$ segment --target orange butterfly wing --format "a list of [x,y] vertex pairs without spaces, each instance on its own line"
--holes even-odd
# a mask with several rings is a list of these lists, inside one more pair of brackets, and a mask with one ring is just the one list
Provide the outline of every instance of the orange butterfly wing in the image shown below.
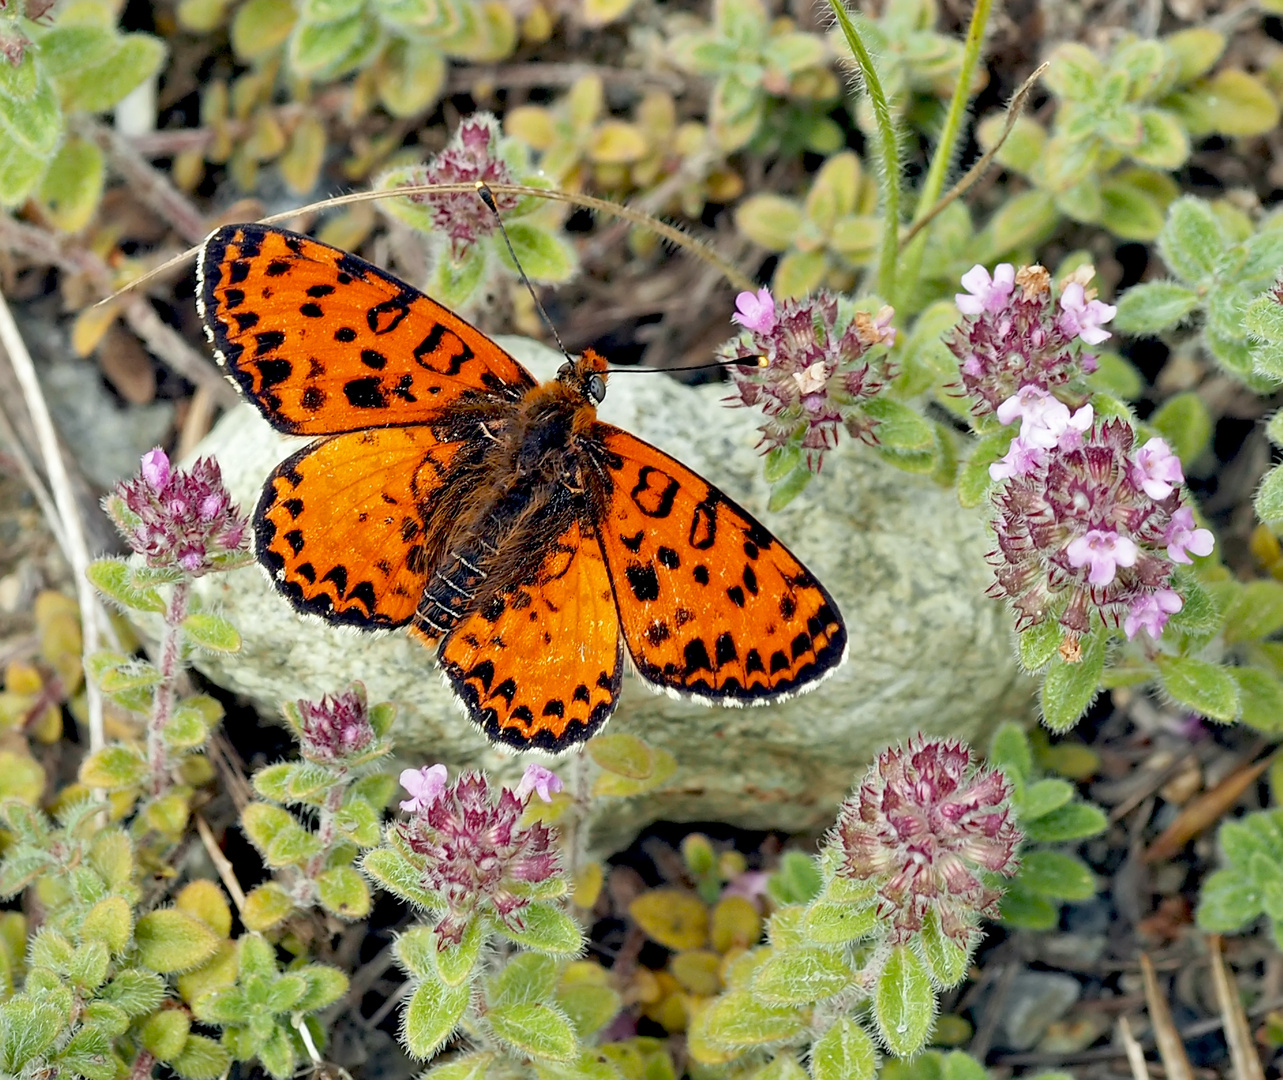
[[372,629],[402,626],[411,619],[425,588],[430,561],[422,509],[431,501],[441,497],[447,472],[463,443],[438,443],[428,427],[407,426],[346,433],[307,447],[279,464],[268,477],[255,517],[255,554],[276,585],[298,610],[337,623]]
[[486,601],[442,640],[437,654],[449,681],[471,717],[491,739],[521,749],[536,748],[558,752],[589,738],[613,712],[621,682],[623,650],[616,605],[599,541],[578,521],[555,540],[531,579],[511,586]]
[[394,424],[429,423],[462,401],[492,398],[515,401],[536,383],[527,371],[500,347],[469,324],[419,292],[362,259],[309,238],[268,226],[243,224],[219,228],[206,239],[199,256],[197,300],[206,331],[224,368],[278,430],[299,435],[331,434]]
[[818,581],[778,539],[720,491],[667,454],[620,429],[599,422],[592,427],[600,443],[597,502],[603,509],[600,536],[628,649],[643,680],[666,690],[726,704],[762,703],[811,688],[830,673],[845,657],[848,636],[835,602]]

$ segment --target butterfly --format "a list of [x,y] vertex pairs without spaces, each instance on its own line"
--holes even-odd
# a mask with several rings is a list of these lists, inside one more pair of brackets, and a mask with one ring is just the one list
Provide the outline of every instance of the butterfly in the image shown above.
[[253,517],[256,556],[281,594],[301,613],[366,631],[402,627],[436,652],[441,669],[469,716],[494,743],[560,752],[586,740],[607,721],[618,701],[626,652],[644,682],[673,694],[729,705],[766,703],[812,688],[844,660],[847,630],[831,595],[780,541],[718,489],[653,445],[595,418],[608,378],[605,359],[589,349],[542,384],[486,335],[417,290],[352,254],[271,226],[244,224],[221,227],[207,238],[199,254],[197,306],[219,363],[275,429],[315,440],[272,469]]

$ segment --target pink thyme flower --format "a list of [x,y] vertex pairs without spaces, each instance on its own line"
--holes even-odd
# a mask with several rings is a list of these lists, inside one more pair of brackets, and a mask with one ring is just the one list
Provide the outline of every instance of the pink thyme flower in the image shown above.
[[395,826],[422,878],[423,887],[440,899],[439,918],[435,928],[440,949],[459,942],[475,917],[491,918],[516,931],[523,927],[522,911],[530,902],[531,887],[548,881],[560,872],[555,830],[541,824],[520,825],[525,803],[505,786],[494,796],[483,773],[465,773],[406,821]]
[[224,486],[218,464],[212,459],[200,459],[187,471],[173,469],[167,455],[157,447],[143,456],[139,475],[117,485],[103,505],[132,549],[143,556],[152,568],[178,570],[193,577],[243,564],[248,559],[243,551],[247,538],[247,521],[232,504],[229,494]]
[[1031,447],[1071,449],[1081,445],[1081,434],[1092,426],[1094,412],[1092,406],[1087,404],[1071,414],[1069,408],[1047,391],[1031,384],[1023,386],[1018,393],[1000,405],[996,411],[996,416],[1002,424],[1007,425],[1017,418],[1022,420],[1020,436],[1023,443]]
[[295,703],[302,753],[305,758],[324,764],[336,764],[360,754],[374,742],[375,734],[370,719],[364,687],[358,683],[337,695],[327,695],[318,701],[300,700]]
[[1192,509],[1188,507],[1182,507],[1173,514],[1164,537],[1168,555],[1176,563],[1191,564],[1192,560],[1188,553],[1203,557],[1210,555],[1214,545],[1214,538],[1210,530],[1195,527]]
[[1133,603],[1123,622],[1124,631],[1128,640],[1132,640],[1142,627],[1152,639],[1157,640],[1161,635],[1170,615],[1180,611],[1183,606],[1183,600],[1175,591],[1168,589],[1161,589],[1152,593],[1138,597]]
[[1135,542],[1112,531],[1100,530],[1091,530],[1067,544],[1066,553],[1069,564],[1076,568],[1090,566],[1088,581],[1094,585],[1107,585],[1113,581],[1117,568],[1134,566],[1139,554],[1139,549]]
[[412,813],[419,813],[430,807],[444,792],[448,775],[446,765],[438,763],[431,766],[404,770],[399,774],[399,783],[412,797],[399,803],[401,810]]
[[1110,338],[1111,334],[1101,328],[1102,324],[1111,321],[1118,309],[1095,299],[1086,302],[1084,285],[1075,280],[1065,286],[1060,302],[1062,312],[1057,322],[1065,334],[1071,337],[1076,336],[1090,345],[1096,345]]
[[978,316],[985,312],[994,313],[1001,311],[1006,307],[1015,284],[1015,270],[1012,264],[1003,263],[997,266],[992,278],[984,266],[978,264],[961,276],[961,283],[968,292],[955,294],[955,301],[959,311],[965,315]]
[[751,332],[768,335],[774,330],[776,322],[776,307],[774,299],[768,288],[762,288],[755,293],[747,291],[739,293],[736,298],[737,310],[730,319]]
[[526,767],[525,771],[514,792],[516,799],[526,802],[532,794],[537,794],[544,803],[552,802],[552,795],[563,790],[563,782],[554,772],[536,763],[532,763]]
[[955,298],[963,317],[945,342],[959,361],[958,390],[973,399],[973,412],[979,415],[993,413],[1028,385],[1046,391],[1072,382],[1096,362],[1084,360],[1076,326],[1071,333],[1065,326],[1064,311],[1057,311],[1050,276],[1042,266],[1032,265],[1013,271],[1008,264],[1000,265],[991,279],[983,267],[976,266],[961,279],[968,292]]
[[845,858],[837,873],[849,878],[876,882],[879,915],[891,928],[890,944],[904,944],[923,929],[927,913],[934,910],[942,932],[962,947],[969,947],[980,916],[995,914],[1001,891],[985,884],[985,874],[1013,874],[1017,865],[1015,853],[1022,837],[1006,804],[1012,790],[1002,773],[974,764],[969,748],[959,741],[917,736],[906,747],[884,750],[855,793],[842,804],[833,838]]
[[996,481],[1026,475],[1045,460],[1045,452],[1042,448],[1027,444],[1018,436],[1011,443],[1007,453],[1001,460],[989,465],[990,478]]
[[896,337],[890,322],[894,313],[888,306],[873,314],[851,310],[826,289],[802,300],[786,300],[777,305],[766,289],[755,294],[741,293],[737,300],[739,310],[733,319],[745,328],[717,351],[720,359],[731,360],[746,356],[765,357],[766,367],[731,366],[736,393],[725,400],[735,405],[760,408],[765,415],[760,445],[767,449],[791,447],[804,451],[809,468],[819,470],[824,453],[837,445],[841,431],[867,442],[876,442],[878,420],[866,412],[863,404],[880,393],[897,372],[894,363],[876,346],[891,347]]
[[[1186,546],[1182,528],[1193,524],[1182,513],[1179,490],[1157,500],[1142,484],[1146,474],[1138,469],[1134,430],[1124,419],[1093,423],[1077,445],[1058,444],[999,464],[993,496],[997,548],[989,554],[996,571],[990,595],[1007,597],[1016,611],[1018,631],[1054,618],[1069,631],[1080,635],[1090,631],[1094,615],[1115,627],[1138,611],[1152,622],[1153,605],[1139,605],[1139,601],[1170,589],[1176,562],[1168,551],[1173,538],[1182,553]],[[1198,550],[1210,550],[1210,535],[1197,538]]]
[[1179,459],[1172,451],[1164,439],[1157,437],[1148,440],[1136,453],[1133,479],[1155,500],[1167,499],[1175,487],[1183,483],[1184,477]]

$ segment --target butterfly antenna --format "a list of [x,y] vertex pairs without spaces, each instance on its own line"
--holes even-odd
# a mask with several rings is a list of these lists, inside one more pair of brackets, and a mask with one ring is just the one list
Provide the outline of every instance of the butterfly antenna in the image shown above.
[[494,215],[508,250],[523,282],[530,294],[543,321],[553,337],[558,347],[567,360],[571,359],[555,327],[518,258],[504,224],[492,192],[488,185],[483,181],[476,181],[475,187],[480,198]]
[[654,374],[705,370],[710,368],[739,366],[761,368],[767,367],[769,362],[765,355],[745,355],[733,358],[711,361],[700,364],[665,368],[627,367],[616,367],[611,369],[611,374],[636,373],[650,373]]

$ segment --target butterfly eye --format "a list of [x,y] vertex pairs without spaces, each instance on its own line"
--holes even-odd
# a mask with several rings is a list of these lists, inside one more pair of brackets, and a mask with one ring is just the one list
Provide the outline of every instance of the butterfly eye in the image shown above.
[[604,399],[606,392],[606,386],[605,381],[599,374],[593,374],[589,379],[587,385],[587,394],[595,403],[599,403]]

